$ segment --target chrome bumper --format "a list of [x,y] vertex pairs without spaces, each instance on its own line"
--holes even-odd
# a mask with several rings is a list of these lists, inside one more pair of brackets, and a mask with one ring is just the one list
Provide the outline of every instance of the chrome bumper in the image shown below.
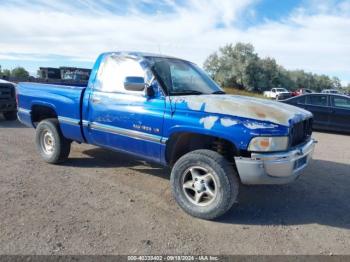
[[312,139],[306,143],[287,152],[273,153],[252,153],[250,158],[239,157],[235,157],[236,166],[242,183],[251,185],[256,184],[283,184],[288,183],[296,179],[308,165],[312,157],[316,141]]

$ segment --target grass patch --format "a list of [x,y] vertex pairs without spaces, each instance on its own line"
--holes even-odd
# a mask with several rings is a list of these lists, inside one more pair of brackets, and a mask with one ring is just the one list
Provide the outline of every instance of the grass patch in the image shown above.
[[267,98],[263,96],[263,94],[253,92],[245,91],[247,90],[242,90],[234,88],[224,88],[224,91],[228,94],[238,95],[247,96],[255,97],[260,98]]

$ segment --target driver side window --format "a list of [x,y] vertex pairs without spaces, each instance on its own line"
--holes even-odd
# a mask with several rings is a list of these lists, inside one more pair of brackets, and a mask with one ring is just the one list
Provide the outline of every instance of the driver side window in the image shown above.
[[146,74],[138,61],[134,59],[126,57],[118,56],[107,56],[101,64],[99,70],[97,74],[96,83],[95,89],[103,92],[124,93],[130,93],[134,94],[137,93],[142,93],[137,91],[129,91],[124,88],[124,82],[126,77],[141,77],[146,78]]

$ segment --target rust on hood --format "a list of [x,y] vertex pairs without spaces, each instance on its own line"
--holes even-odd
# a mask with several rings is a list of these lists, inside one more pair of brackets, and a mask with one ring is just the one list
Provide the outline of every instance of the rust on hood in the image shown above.
[[312,116],[311,113],[303,109],[286,104],[274,101],[243,96],[227,95],[197,95],[195,96],[188,96],[172,97],[172,100],[176,103],[185,103],[189,109],[196,111],[203,111],[203,112],[220,114],[247,118],[264,121],[268,121],[272,123],[286,126],[290,126],[290,121],[300,121],[308,118]]

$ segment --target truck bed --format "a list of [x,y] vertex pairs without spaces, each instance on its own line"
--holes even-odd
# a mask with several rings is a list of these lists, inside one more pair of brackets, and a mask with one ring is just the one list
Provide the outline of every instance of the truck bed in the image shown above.
[[47,84],[23,82],[18,84],[17,89],[17,93],[19,97],[18,112],[18,116],[23,123],[29,126],[35,126],[38,119],[37,115],[41,108],[50,109],[55,113],[59,121],[63,135],[68,138],[77,141],[83,141],[80,124],[81,122],[81,101],[86,87],[76,86],[71,86]]

